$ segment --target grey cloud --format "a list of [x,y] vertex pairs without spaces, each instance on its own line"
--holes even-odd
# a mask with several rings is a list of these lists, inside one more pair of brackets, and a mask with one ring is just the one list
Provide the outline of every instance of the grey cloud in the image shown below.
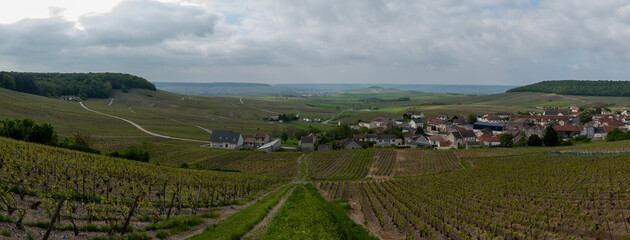
[[85,28],[86,33],[89,37],[90,41],[97,44],[107,44],[136,45],[153,44],[161,42],[166,39],[170,39],[189,34],[199,36],[212,35],[218,16],[196,7],[149,1],[132,1],[125,2],[114,8],[111,12],[104,14],[89,16],[85,16],[79,19],[80,24]]
[[[495,83],[516,84],[566,76],[573,77],[584,69],[599,79],[610,79],[630,72],[622,68],[629,63],[630,43],[630,5],[622,1],[611,0],[595,1],[541,1],[536,6],[525,0],[512,1],[490,0],[457,1],[331,0],[308,1],[190,0],[186,6],[145,0],[124,2],[105,14],[83,16],[75,23],[56,18],[24,21],[1,26],[0,54],[10,57],[11,66],[25,66],[30,63],[42,68],[78,71],[123,70],[149,77],[156,81],[178,81],[172,76],[183,76],[182,81],[248,81],[289,82],[298,79],[317,81],[318,77],[335,82],[377,82],[386,77],[399,82],[435,82],[455,83],[477,77],[477,83]],[[579,72],[567,67],[574,64],[581,66]],[[239,20],[227,22],[226,15]]]

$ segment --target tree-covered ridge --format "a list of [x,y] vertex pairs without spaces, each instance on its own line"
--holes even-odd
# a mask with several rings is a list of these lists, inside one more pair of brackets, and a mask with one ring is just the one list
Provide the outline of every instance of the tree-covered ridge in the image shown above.
[[22,92],[51,97],[55,97],[67,95],[78,96],[84,98],[106,98],[110,96],[112,89],[121,89],[125,91],[132,88],[146,89],[156,91],[155,85],[143,78],[128,74],[118,73],[41,73],[19,72],[0,72],[0,87],[2,87]]
[[551,93],[567,95],[578,95],[601,96],[630,96],[630,81],[619,81],[601,80],[597,81],[585,80],[554,80],[552,81],[545,81],[529,85],[519,87],[507,90],[506,92],[536,92]]

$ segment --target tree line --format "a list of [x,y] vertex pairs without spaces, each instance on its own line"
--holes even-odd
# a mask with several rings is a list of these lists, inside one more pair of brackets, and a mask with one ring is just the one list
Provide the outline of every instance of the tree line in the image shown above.
[[598,81],[580,80],[554,80],[552,81],[545,81],[529,85],[519,87],[507,90],[506,92],[535,92],[552,93],[564,95],[577,95],[600,96],[630,96],[630,81],[618,81],[602,80]]
[[0,72],[0,87],[9,89],[21,92],[50,97],[57,97],[67,95],[77,96],[83,98],[106,98],[110,96],[113,89],[120,89],[126,92],[132,88],[146,89],[156,91],[155,85],[143,78],[128,74],[118,73],[42,73],[20,72]]
[[[73,138],[64,137],[60,138],[51,124],[46,123],[38,124],[31,119],[8,119],[0,120],[0,137],[5,137],[23,141],[37,143],[64,148],[91,153],[100,154],[100,151],[91,147],[91,138],[89,134],[77,132],[73,134]],[[145,162],[148,162],[150,157],[148,151],[136,146],[132,145],[120,151],[114,151],[107,153],[103,153],[104,155],[123,158]]]

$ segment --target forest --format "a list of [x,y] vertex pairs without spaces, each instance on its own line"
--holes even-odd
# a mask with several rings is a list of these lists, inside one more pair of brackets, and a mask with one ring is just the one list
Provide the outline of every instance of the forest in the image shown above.
[[41,73],[19,72],[0,72],[0,87],[27,93],[50,97],[57,97],[67,95],[77,96],[83,98],[106,98],[110,96],[112,89],[120,89],[126,92],[132,88],[146,89],[156,91],[155,85],[143,78],[129,74],[117,73]]
[[506,92],[535,92],[552,93],[564,95],[576,95],[599,96],[630,96],[630,81],[619,81],[601,80],[597,81],[585,80],[551,80],[523,86],[507,90]]

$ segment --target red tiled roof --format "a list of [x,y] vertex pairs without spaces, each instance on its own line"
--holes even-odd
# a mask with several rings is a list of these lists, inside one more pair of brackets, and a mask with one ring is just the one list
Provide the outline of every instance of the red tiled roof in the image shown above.
[[264,138],[268,135],[265,133],[256,133],[255,136],[255,138]]
[[442,141],[445,139],[442,136],[438,135],[433,135],[435,136],[430,136],[427,138],[431,141]]
[[439,144],[440,147],[447,147],[451,145],[453,143],[450,141],[440,141]]

